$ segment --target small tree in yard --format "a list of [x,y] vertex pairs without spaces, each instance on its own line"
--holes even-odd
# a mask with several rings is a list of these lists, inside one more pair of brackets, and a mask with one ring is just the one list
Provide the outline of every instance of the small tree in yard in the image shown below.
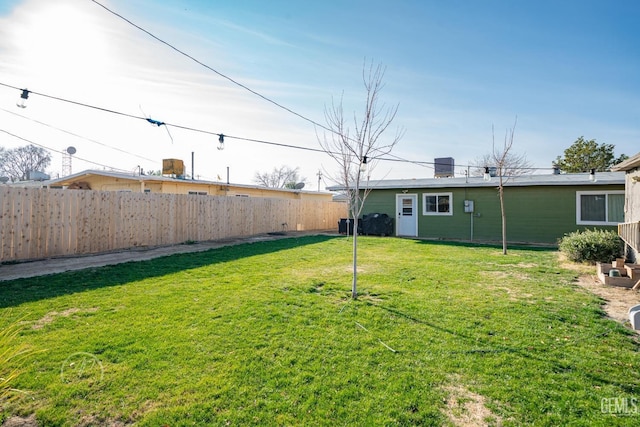
[[380,103],[380,93],[384,86],[383,81],[385,69],[381,64],[374,66],[372,62],[369,66],[363,66],[363,82],[366,94],[364,109],[360,118],[354,113],[352,130],[344,113],[342,97],[339,103],[332,102],[331,108],[325,107],[326,133],[317,139],[323,150],[337,162],[338,168],[337,175],[330,177],[344,188],[349,201],[349,216],[353,224],[353,265],[352,298],[357,298],[357,220],[361,214],[364,202],[371,189],[368,185],[370,174],[379,158],[391,152],[403,135],[403,130],[398,129],[393,137],[386,139],[381,138],[393,121],[398,110],[398,105],[390,107]]
[[524,174],[530,171],[531,165],[524,154],[516,154],[511,151],[513,146],[515,129],[517,122],[517,117],[514,126],[506,131],[502,148],[496,148],[495,141],[495,134],[492,129],[493,144],[492,151],[489,157],[490,164],[484,166],[491,166],[496,168],[496,173],[499,179],[498,186],[498,191],[500,203],[502,228],[502,238],[503,254],[507,255],[506,212],[504,202],[505,184],[510,179]]

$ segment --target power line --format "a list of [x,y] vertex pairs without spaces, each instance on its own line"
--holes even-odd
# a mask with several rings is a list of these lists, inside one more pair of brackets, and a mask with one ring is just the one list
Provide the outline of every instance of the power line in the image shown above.
[[[335,130],[301,114],[256,91],[201,61],[177,47],[152,33],[129,19],[118,13],[96,0],[90,0],[95,4],[164,45],[183,56],[241,88],[276,106],[310,123],[331,133],[337,133]],[[203,130],[159,121],[148,118],[120,112],[113,110],[43,94],[31,91],[26,92],[32,93],[65,102],[132,118],[145,120],[158,126],[164,125],[214,135],[221,136],[221,134]],[[224,137],[285,147],[325,153],[331,153],[324,150],[271,142],[260,140],[230,136],[225,134]],[[435,165],[435,162],[430,162],[414,161],[406,159],[387,153],[394,158],[378,158],[378,160],[403,162],[415,164],[420,166]],[[27,91],[12,86],[0,83],[1,85],[20,90]],[[534,170],[552,168],[522,168]],[[472,165],[463,165],[459,167],[475,167]]]
[[[152,38],[192,61],[243,89],[276,106],[310,123],[331,133],[338,134],[335,130],[291,109],[256,91],[212,67],[170,43],[159,37],[127,18],[104,5],[96,0],[90,0],[94,3],[113,15],[119,18],[137,29],[143,32]],[[413,163],[422,166],[426,166],[421,162],[416,162],[406,159],[402,159],[397,156],[392,156],[409,163]],[[326,152],[323,150],[319,150],[309,149],[312,151]],[[254,142],[264,142],[255,139]],[[172,125],[176,128],[181,126]]]
[[[28,143],[57,153],[58,150],[48,147],[12,133],[1,128],[0,131],[10,136]],[[129,172],[123,169],[117,168],[99,163],[86,159],[74,155],[74,158],[84,161],[88,163],[118,171]]]
[[[96,106],[80,102],[67,99],[30,90],[26,91],[29,95],[33,94],[45,97],[51,99],[75,105],[110,113],[131,118],[145,120],[149,120],[148,118],[125,113],[110,109]],[[0,85],[17,90],[22,91],[26,90],[21,88],[0,82]]]
[[[226,139],[233,139],[241,141],[253,142],[262,144],[327,154],[340,155],[340,153],[328,151],[320,148],[305,147],[270,141],[223,134],[193,127],[166,122],[122,112],[81,102],[71,100],[35,91],[28,90],[28,94],[33,94],[66,103],[134,119],[147,121],[158,126],[169,126],[180,129],[221,137],[222,136]],[[387,155],[392,157],[380,157],[375,160],[405,163],[409,163],[426,167],[432,167],[436,163],[432,161],[421,161],[404,159],[389,153]],[[7,87],[19,91],[27,90],[6,83],[0,82],[0,86]],[[530,170],[544,170],[553,168],[519,168]],[[457,167],[467,168],[468,167],[479,167],[475,165],[457,165]],[[98,164],[94,162],[88,162]]]
[[330,132],[335,133],[335,131],[324,125],[297,112],[289,108],[254,90],[221,72],[208,65],[168,42],[155,35],[149,31],[120,14],[107,7],[96,0],[91,0],[92,2],[146,34],[152,38],[168,47],[183,56],[223,78],[249,92],[274,105],[304,120]]
[[155,163],[158,160],[154,160],[120,149],[90,138],[79,135],[70,131],[65,130],[50,124],[19,114],[3,108],[0,108],[0,110],[13,115],[36,123],[50,128],[69,135],[91,142],[125,154],[136,157],[140,159]]
[[[158,126],[170,126],[176,128],[220,137],[223,134],[193,127],[155,120],[145,117],[122,112],[111,109],[71,100],[34,91],[28,90],[29,94],[32,94],[79,106],[135,119],[139,120],[143,120]],[[242,137],[224,134],[224,138],[264,144],[283,147],[323,153],[327,152],[318,148],[305,147],[269,141]],[[3,86],[20,91],[24,90],[15,86],[0,82],[0,86]]]

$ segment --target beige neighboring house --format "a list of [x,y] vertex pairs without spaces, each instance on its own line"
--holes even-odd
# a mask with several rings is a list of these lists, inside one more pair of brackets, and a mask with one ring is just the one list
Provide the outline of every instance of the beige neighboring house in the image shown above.
[[246,185],[207,181],[174,178],[165,176],[159,176],[121,173],[109,171],[91,170],[86,170],[75,174],[41,183],[43,185],[50,188],[60,188],[82,190],[111,191],[118,191],[147,193],[184,194],[241,197],[253,197],[326,201],[331,201],[334,194],[326,192],[303,191],[298,189],[280,189]]
[[639,256],[640,252],[640,152],[632,157],[612,167],[612,171],[625,171],[625,209],[624,214],[625,222],[618,225],[618,232],[620,236],[626,243],[626,256],[632,262],[636,263],[640,260]]

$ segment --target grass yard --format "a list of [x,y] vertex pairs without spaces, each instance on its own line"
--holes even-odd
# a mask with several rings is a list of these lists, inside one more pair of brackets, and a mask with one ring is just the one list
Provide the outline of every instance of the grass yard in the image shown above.
[[513,249],[504,257],[499,248],[436,243],[404,239],[363,237],[359,239],[359,300],[350,300],[351,240],[345,237],[313,236],[249,244],[77,272],[0,283],[0,328],[20,321],[23,328],[13,345],[27,344],[34,352],[22,364],[22,373],[13,385],[29,394],[6,405],[1,417],[36,414],[39,425],[183,426],[188,425],[454,425],[475,420],[488,425],[579,425],[592,426],[639,425],[640,419],[635,399],[640,398],[639,338],[619,324],[604,317],[600,299],[573,285],[575,273],[560,267],[555,250]]

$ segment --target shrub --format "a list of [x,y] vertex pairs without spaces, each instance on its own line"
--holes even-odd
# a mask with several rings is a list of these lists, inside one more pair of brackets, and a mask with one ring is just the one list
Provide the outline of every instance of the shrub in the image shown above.
[[565,235],[559,242],[559,248],[571,261],[580,262],[588,262],[594,264],[598,262],[609,262],[622,256],[624,247],[621,240],[615,231],[595,230],[576,231]]

